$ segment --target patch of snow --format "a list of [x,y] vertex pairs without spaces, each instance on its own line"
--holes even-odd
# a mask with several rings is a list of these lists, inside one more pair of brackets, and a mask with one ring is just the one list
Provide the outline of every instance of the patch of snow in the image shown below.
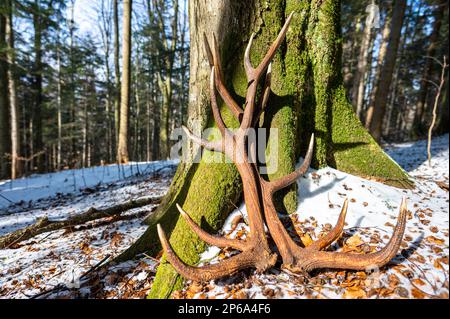
[[[411,298],[448,297],[449,219],[449,192],[441,189],[436,182],[443,181],[448,185],[449,149],[448,134],[432,139],[432,159],[430,167],[426,155],[426,141],[391,145],[387,147],[388,154],[404,168],[414,180],[416,187],[412,190],[403,190],[341,172],[329,167],[317,170],[311,169],[298,181],[298,194],[299,202],[297,211],[290,215],[292,220],[298,220],[304,228],[314,228],[308,232],[313,240],[317,240],[320,230],[326,226],[335,225],[345,198],[350,199],[343,237],[347,238],[356,234],[367,244],[374,235],[381,239],[376,245],[378,249],[386,245],[393,231],[402,198],[406,196],[408,209],[411,213],[408,217],[402,249],[389,266],[368,276],[356,272],[322,271],[312,277],[312,281],[319,281],[320,285],[299,283],[297,277],[272,269],[261,275],[253,274],[245,280],[253,282],[248,289],[240,285],[243,276],[239,275],[223,280],[212,281],[206,293],[196,293],[193,298],[232,298],[236,293],[230,293],[231,288],[225,294],[224,287],[234,287],[234,291],[241,291],[246,298],[345,298],[351,296],[378,298]],[[226,221],[221,233],[234,237],[236,230],[232,232],[232,220],[239,214],[247,215],[246,208],[243,203]],[[218,255],[218,247],[210,247],[202,256],[202,261],[213,263],[219,261],[218,257],[210,258]],[[355,276],[364,276],[362,288],[355,289],[356,285],[346,287],[348,281],[356,281]],[[341,249],[336,242],[332,249]]]
[[143,162],[131,162],[125,165],[119,165],[115,164],[79,169],[64,170],[59,172],[44,174],[35,174],[27,177],[14,180],[6,180],[0,181],[0,209],[8,208],[12,204],[17,204],[41,199],[69,193],[73,194],[92,187],[119,181],[138,175],[147,175],[170,166],[178,164],[177,160],[169,161]]

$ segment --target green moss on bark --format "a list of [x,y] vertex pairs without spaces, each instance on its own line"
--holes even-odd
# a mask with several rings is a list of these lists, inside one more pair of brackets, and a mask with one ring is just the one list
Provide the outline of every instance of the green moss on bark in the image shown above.
[[[394,186],[405,188],[412,187],[412,183],[404,170],[385,153],[365,129],[355,115],[345,93],[341,71],[341,58],[342,41],[339,24],[340,18],[340,1],[327,1],[323,2],[318,0],[311,3],[308,31],[307,35],[309,55],[313,81],[315,107],[306,112],[305,122],[314,117],[316,140],[315,166],[320,167],[328,165],[348,173],[378,180]],[[302,140],[306,139],[305,133],[311,134],[305,129]]]

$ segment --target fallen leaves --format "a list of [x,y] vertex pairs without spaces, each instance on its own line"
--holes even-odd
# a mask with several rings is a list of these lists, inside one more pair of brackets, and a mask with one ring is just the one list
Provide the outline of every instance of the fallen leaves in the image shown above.
[[300,235],[300,238],[305,247],[308,247],[309,246],[314,242],[311,237],[308,233],[303,233],[305,234]]
[[445,241],[442,239],[438,238],[434,236],[429,236],[425,238],[425,242],[426,241],[430,243],[439,245],[443,245]]
[[88,242],[83,242],[79,244],[79,247],[82,252],[86,254],[91,254],[92,252],[92,248],[90,247]]
[[424,292],[414,287],[411,290],[412,296],[417,299],[424,299],[426,296]]
[[346,289],[342,297],[345,299],[359,299],[366,298],[367,296],[366,292],[361,288],[359,287],[353,286]]

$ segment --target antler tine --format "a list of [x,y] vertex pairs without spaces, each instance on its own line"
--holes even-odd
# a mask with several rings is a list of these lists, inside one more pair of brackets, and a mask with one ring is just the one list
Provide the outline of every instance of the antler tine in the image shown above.
[[248,89],[246,99],[246,105],[241,124],[241,130],[246,130],[254,123],[255,99],[259,80],[261,76],[267,69],[274,56],[276,51],[284,39],[294,12],[292,12],[289,16],[280,32],[263,59],[256,69],[251,66],[250,57],[250,51],[254,36],[254,35],[251,36],[244,55],[244,65],[246,72],[248,84]]
[[220,57],[216,40],[214,33],[213,36],[213,47],[214,51],[212,51],[208,41],[205,32],[204,35],[204,43],[207,55],[208,60],[210,67],[215,67],[216,71],[216,77],[215,81],[216,85],[218,91],[225,103],[229,108],[236,119],[240,122],[242,119],[243,111],[241,107],[235,102],[231,95],[226,88],[223,82],[223,74],[222,74]]
[[318,268],[348,269],[353,270],[367,270],[368,268],[381,267],[388,263],[396,255],[398,250],[400,247],[405,229],[407,212],[406,198],[403,198],[400,208],[400,211],[394,231],[393,235],[387,245],[381,250],[375,253],[363,254],[357,254],[337,252],[322,251],[318,251],[307,248],[300,251],[297,265],[293,268],[299,268],[308,272]]
[[309,167],[312,159],[314,143],[314,132],[311,136],[309,145],[307,153],[304,160],[302,164],[298,169],[291,173],[283,177],[273,181],[267,182],[270,189],[272,193],[282,189],[294,183],[297,179],[305,174]]
[[205,148],[206,149],[211,151],[225,153],[225,148],[222,140],[220,141],[209,141],[205,139],[199,137],[193,134],[189,129],[184,126],[182,126],[182,128],[188,137],[189,138],[195,143]]
[[[230,246],[242,250],[241,254],[232,257],[219,264],[202,267],[192,267],[182,262],[173,251],[162,228],[158,224],[158,234],[168,260],[181,275],[192,280],[204,281],[227,276],[243,268],[254,267],[259,271],[263,271],[271,267],[276,263],[277,255],[271,252],[264,229],[263,214],[259,196],[259,179],[256,175],[253,164],[249,162],[246,152],[244,135],[237,136],[227,129],[221,116],[217,103],[215,83],[216,67],[212,66],[210,83],[211,105],[215,121],[222,133],[221,150],[232,159],[242,178],[244,199],[247,207],[250,232],[247,238],[242,242],[234,240],[224,239],[211,235],[204,231],[190,219],[188,215],[178,206],[181,214],[191,228],[200,238],[209,243],[221,246]],[[220,146],[193,136],[187,130],[188,135],[201,145],[205,145],[214,149]],[[238,156],[242,161],[234,160]]]
[[249,80],[253,77],[254,71],[255,70],[252,65],[250,59],[250,52],[255,34],[256,33],[252,33],[249,40],[248,44],[244,53],[244,68],[246,72],[247,78]]
[[[214,65],[211,69],[210,82],[210,90],[211,106],[213,113],[214,118],[217,125],[223,137],[225,137],[227,133],[227,132],[226,133],[227,129],[223,120],[217,103],[217,99],[215,91],[215,67]],[[232,132],[228,132],[230,135],[231,133]]]
[[237,104],[228,91],[224,84],[224,80],[221,66],[220,55],[215,35],[213,33],[213,49],[212,51],[205,34],[204,35],[204,40],[210,67],[215,67],[215,71],[216,75],[215,80],[216,86],[218,91],[225,103],[231,111],[236,119],[241,123],[243,112],[242,108]]
[[272,63],[269,63],[266,73],[266,75],[263,92],[263,97],[261,101],[261,110],[264,110],[267,104],[269,95],[270,93],[271,86],[272,72]]
[[173,250],[162,228],[159,223],[157,226],[158,235],[167,259],[180,275],[188,279],[199,282],[207,281],[227,276],[232,274],[242,269],[254,266],[254,259],[251,251],[245,251],[238,255],[233,256],[217,264],[198,267],[189,266],[179,259]]
[[203,33],[203,36],[204,44],[207,56],[210,68],[214,66],[214,59],[209,43],[207,39],[206,33]]
[[256,70],[256,74],[260,74],[265,71],[269,64],[272,60],[274,56],[276,51],[281,44],[285,37],[289,26],[293,16],[295,12],[292,12],[288,17],[285,23],[276,39],[268,51],[260,64],[257,68]]
[[253,121],[253,127],[256,127],[262,113],[265,109],[270,95],[271,89],[271,79],[272,67],[272,63],[270,63],[267,69],[265,81],[263,91],[263,95],[256,111],[256,114]]
[[244,242],[240,240],[221,237],[209,234],[198,226],[190,217],[180,206],[179,204],[176,204],[177,208],[194,233],[196,233],[199,237],[201,239],[211,245],[219,247],[231,247],[243,251],[246,246]]
[[348,198],[345,199],[345,200],[342,208],[337,222],[334,228],[326,235],[318,240],[314,242],[309,246],[307,247],[308,249],[321,250],[326,248],[330,245],[341,236],[345,223],[345,218],[347,213],[348,207]]

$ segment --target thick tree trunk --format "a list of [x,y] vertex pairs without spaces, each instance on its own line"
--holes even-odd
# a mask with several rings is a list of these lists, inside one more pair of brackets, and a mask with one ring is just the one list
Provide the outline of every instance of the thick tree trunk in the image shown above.
[[[208,85],[210,70],[205,53],[203,33],[211,40],[214,31],[218,41],[226,83],[236,100],[243,105],[247,84],[243,67],[243,54],[251,33],[255,33],[251,59],[255,65],[259,62],[275,38],[289,13],[296,12],[287,35],[287,39],[275,56],[272,71],[272,90],[264,120],[264,127],[278,128],[278,139],[273,135],[269,135],[269,144],[278,142],[277,170],[268,177],[272,179],[292,172],[299,156],[305,152],[312,132],[316,133],[315,167],[329,165],[350,173],[362,176],[373,177],[399,185],[410,186],[407,176],[379,147],[361,125],[346,97],[341,73],[340,14],[340,2],[335,0],[324,1],[300,2],[275,0],[267,1],[250,0],[245,2],[210,0],[194,0],[189,3],[191,53],[190,58],[190,98],[188,126],[193,129],[195,120],[200,120],[200,128],[212,126],[212,121],[207,121],[210,110]],[[206,244],[190,231],[184,219],[180,219],[174,204],[179,203],[195,221],[212,231],[217,230],[222,224],[225,217],[239,202],[242,187],[239,175],[232,164],[207,163],[203,160],[198,164],[193,164],[188,160],[183,160],[178,169],[168,194],[154,215],[147,219],[148,229],[142,237],[117,260],[122,260],[133,257],[136,253],[145,252],[155,255],[161,248],[156,233],[156,224],[160,223],[170,236],[170,241],[177,254],[187,263],[195,265]],[[163,257],[149,297],[154,298],[166,298],[182,286],[182,280]],[[289,212],[295,211],[297,201],[295,189],[291,189],[278,201],[281,208]],[[222,114],[228,127],[236,127],[237,123],[229,111],[222,105]]]
[[377,91],[375,94],[375,98],[368,110],[366,120],[366,128],[368,128],[374,139],[380,142],[381,139],[382,125],[393,74],[397,57],[397,54],[406,7],[406,0],[396,0],[393,9],[393,13],[389,41],[384,62],[380,74],[380,80],[377,86]]
[[131,24],[132,0],[123,0],[123,29],[122,52],[122,76],[120,110],[120,118],[119,137],[117,155],[117,159],[118,163],[128,163],[129,159],[128,148],[129,106],[130,98],[130,84],[131,74],[130,70],[131,50]]
[[[10,131],[9,124],[9,112],[8,89],[8,69],[6,55],[6,50],[7,45],[6,38],[6,16],[0,11],[0,179],[7,178],[9,175],[9,156],[11,152],[11,147],[9,131]],[[4,5],[0,3],[0,9],[4,9]]]

